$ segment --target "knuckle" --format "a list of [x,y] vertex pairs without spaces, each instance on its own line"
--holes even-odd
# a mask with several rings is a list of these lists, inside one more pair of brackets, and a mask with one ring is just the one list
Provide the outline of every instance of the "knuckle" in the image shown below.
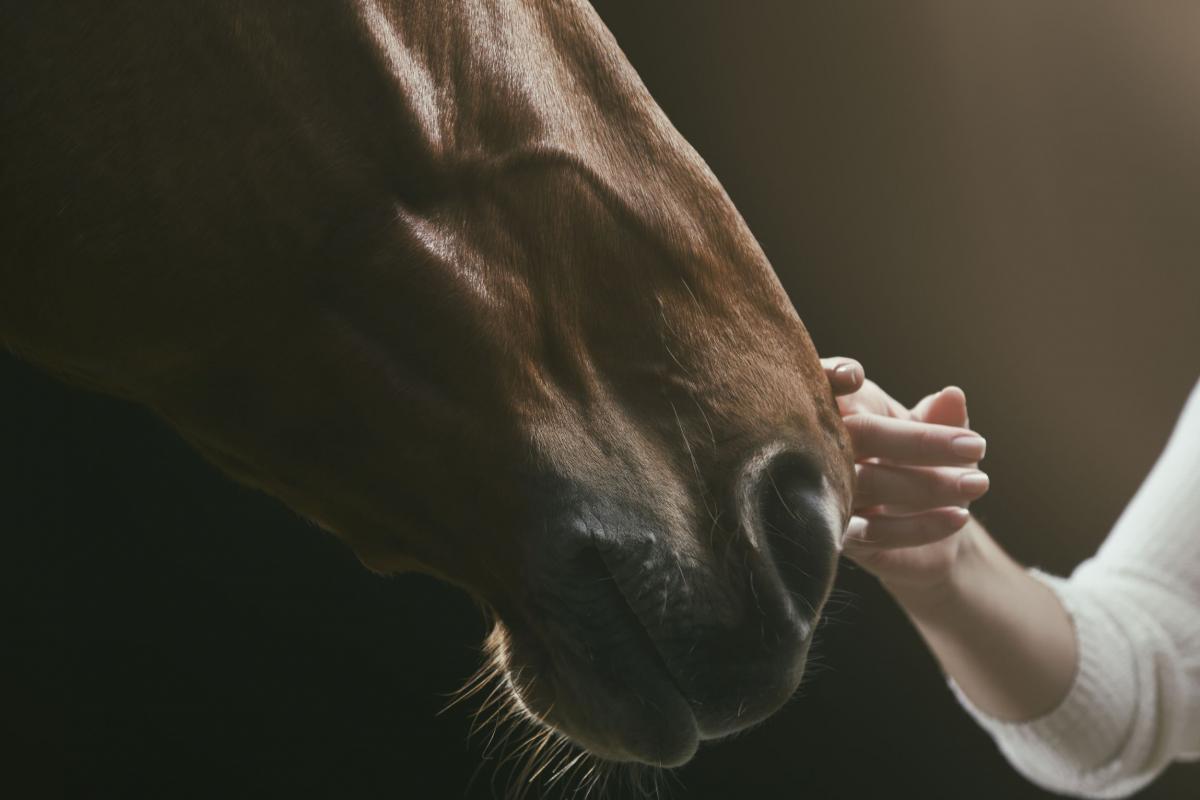
[[852,430],[856,430],[861,433],[870,430],[874,423],[870,414],[859,411],[856,404],[856,412],[846,419],[846,423]]
[[934,456],[938,454],[941,438],[935,430],[929,427],[925,427],[921,432],[919,439],[919,449],[921,453],[927,456]]
[[845,419],[845,423],[850,434],[853,442],[857,448],[862,448],[871,440],[876,424],[871,414],[855,413]]

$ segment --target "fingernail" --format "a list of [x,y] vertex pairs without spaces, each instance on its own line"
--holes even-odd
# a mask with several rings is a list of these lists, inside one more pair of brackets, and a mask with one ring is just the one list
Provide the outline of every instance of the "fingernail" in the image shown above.
[[986,451],[986,443],[985,439],[976,435],[962,435],[953,439],[951,443],[951,450],[957,457],[972,461],[978,461],[982,459]]
[[843,535],[843,541],[850,538],[863,538],[867,524],[865,518],[854,516],[851,519]]
[[840,378],[856,382],[859,378],[861,367],[857,364],[843,364],[834,369],[834,373]]
[[964,473],[959,479],[958,484],[958,488],[961,493],[970,497],[976,497],[981,495],[986,492],[990,484],[989,478],[985,473],[978,471]]

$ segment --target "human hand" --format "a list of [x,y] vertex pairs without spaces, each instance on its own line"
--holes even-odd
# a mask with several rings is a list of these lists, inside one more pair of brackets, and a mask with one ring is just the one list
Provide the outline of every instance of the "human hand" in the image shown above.
[[854,446],[857,478],[852,519],[843,541],[844,553],[876,576],[895,594],[933,587],[945,580],[958,556],[970,517],[966,507],[988,490],[988,477],[975,468],[987,446],[983,439],[969,430],[965,394],[956,387],[948,387],[925,398],[909,410],[868,379],[857,362],[839,358],[822,360]]

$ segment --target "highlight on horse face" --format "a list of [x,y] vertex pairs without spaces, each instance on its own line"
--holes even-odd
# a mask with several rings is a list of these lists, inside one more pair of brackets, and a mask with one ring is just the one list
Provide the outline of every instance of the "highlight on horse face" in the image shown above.
[[[45,75],[46,61],[19,64],[47,113],[5,135],[36,156],[14,167],[30,196],[14,259],[45,276],[64,264],[87,264],[54,299],[54,314],[74,321],[51,331],[39,326],[50,299],[7,311],[6,341],[36,362],[150,405],[231,476],[269,492],[347,541],[369,567],[382,572],[418,570],[442,577],[479,597],[496,618],[488,657],[515,711],[607,760],[672,766],[691,759],[699,743],[753,726],[781,706],[795,690],[832,579],[853,476],[848,443],[809,337],[756,242],[710,170],[666,120],[591,9],[579,4],[364,3],[299,6],[284,15],[267,8],[199,12],[142,8],[132,29],[115,10],[103,21],[76,73]],[[119,63],[142,79],[119,100],[136,111],[137,126],[88,115],[105,106],[69,101],[108,89],[89,84],[84,66],[94,61]],[[169,24],[172,13],[196,16],[205,33],[204,46]],[[84,200],[58,210],[56,180],[70,174]],[[187,84],[165,63],[206,63]],[[137,36],[148,30],[184,41],[150,46]],[[33,299],[38,281],[10,281]]]

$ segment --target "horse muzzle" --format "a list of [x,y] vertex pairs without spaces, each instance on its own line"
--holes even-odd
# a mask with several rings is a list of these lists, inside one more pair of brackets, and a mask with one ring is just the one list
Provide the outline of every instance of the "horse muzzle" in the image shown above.
[[[734,483],[725,513],[709,512],[707,525],[694,525],[685,535],[654,514],[610,498],[584,499],[574,491],[570,508],[547,521],[536,554],[531,554],[528,586],[523,596],[499,609],[506,640],[501,664],[522,704],[534,715],[602,758],[674,767],[689,761],[701,740],[721,738],[764,720],[785,703],[799,685],[818,616],[833,581],[837,556],[836,538],[844,524],[841,505],[812,460],[798,453],[776,450],[747,461]],[[721,525],[723,515],[735,523]]]

